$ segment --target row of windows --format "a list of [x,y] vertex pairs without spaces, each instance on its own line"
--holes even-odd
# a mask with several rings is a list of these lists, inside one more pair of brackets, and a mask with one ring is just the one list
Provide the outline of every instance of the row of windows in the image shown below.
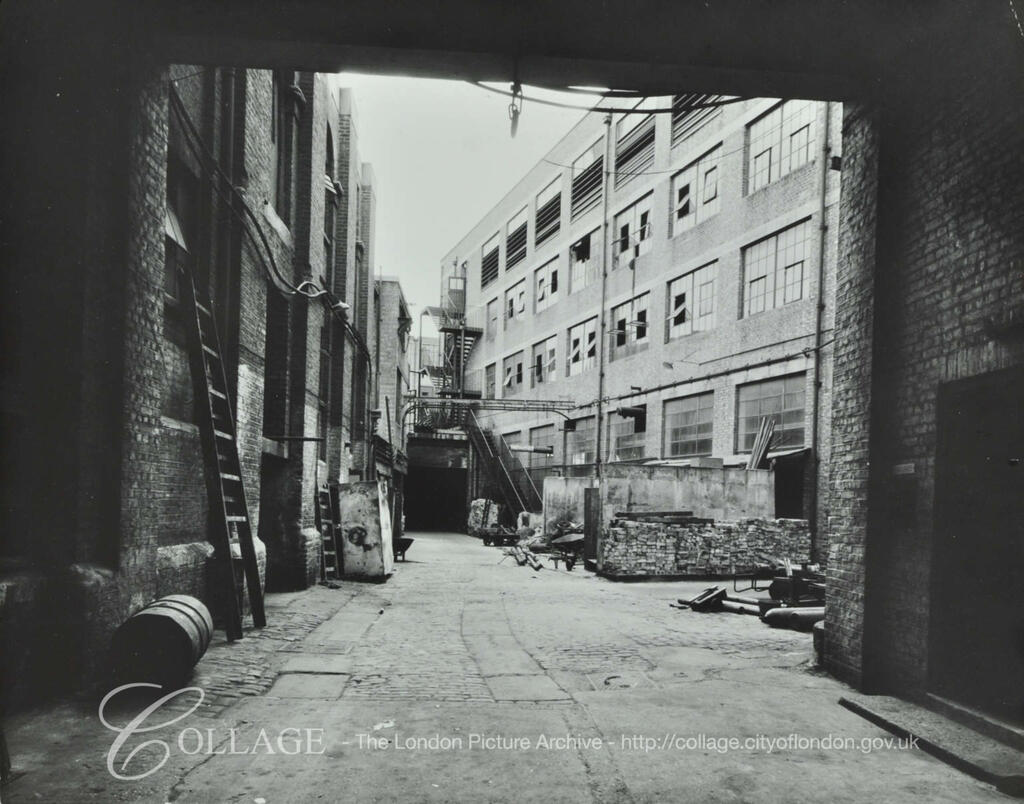
[[[805,444],[805,398],[806,374],[794,375],[741,385],[736,390],[736,452],[750,452],[763,417],[775,423],[771,449],[798,449]],[[709,392],[668,400],[663,403],[662,458],[680,458],[711,456],[714,448],[713,428],[714,392]],[[625,461],[653,457],[647,455],[647,413],[646,404],[625,409],[624,415],[614,412],[608,415],[609,439],[609,461]],[[594,462],[596,419],[591,415],[574,421],[575,430],[567,432],[565,462],[571,464],[585,464]]]
[[[803,220],[742,249],[741,309],[747,317],[802,299],[806,296],[812,229],[809,220]],[[717,259],[667,282],[662,337],[666,343],[694,333],[711,330],[716,323],[718,264]],[[651,291],[646,291],[611,308],[610,337],[610,359],[627,356],[646,347],[650,342],[652,322]],[[596,332],[597,320],[595,316],[568,329],[566,376],[574,376],[593,366],[597,353]],[[535,271],[534,312],[540,312],[557,302],[560,290],[557,263],[553,261]],[[522,279],[505,292],[504,326],[526,318],[528,305],[526,279]],[[498,328],[498,299],[493,299],[486,306],[486,334],[494,337]],[[531,385],[545,381],[546,373],[536,373]],[[556,371],[552,356],[551,375]],[[505,386],[516,389],[520,383]]]
[[[815,106],[812,101],[783,101],[748,125],[746,139],[748,195],[812,161],[815,143]],[[717,213],[720,208],[719,182],[723,151],[721,143],[681,169],[671,177],[671,208],[667,235],[672,236],[693,227]],[[628,115],[616,122],[615,183],[616,190],[647,171],[654,159],[654,116]],[[596,207],[601,200],[604,153],[599,139],[571,163],[570,220],[575,220]],[[615,215],[613,254],[639,256],[652,236],[651,201],[650,195]],[[675,97],[678,112],[672,118],[672,145],[677,145],[720,116],[720,109],[691,107],[713,101],[712,95]],[[534,197],[534,247],[541,245],[561,230],[561,178],[556,178]],[[510,270],[524,261],[527,255],[529,206],[524,206],[504,225],[505,269]],[[502,232],[497,232],[481,246],[481,290],[496,281],[499,272]]]

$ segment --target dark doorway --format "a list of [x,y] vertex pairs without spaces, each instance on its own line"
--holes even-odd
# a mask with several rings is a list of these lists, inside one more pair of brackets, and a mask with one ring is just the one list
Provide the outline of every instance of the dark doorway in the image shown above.
[[407,531],[422,530],[436,530],[465,532],[467,512],[467,470],[454,468],[410,467],[406,481],[404,502]]
[[1024,609],[1019,602],[1024,583],[1024,370],[1014,369],[948,384],[939,389],[935,521],[930,643],[930,683],[935,693],[1005,718],[1024,723]]

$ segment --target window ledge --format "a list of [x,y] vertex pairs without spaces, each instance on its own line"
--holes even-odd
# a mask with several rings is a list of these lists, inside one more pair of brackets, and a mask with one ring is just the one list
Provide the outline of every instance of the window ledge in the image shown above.
[[170,417],[161,415],[160,419],[161,425],[168,429],[175,430],[193,435],[199,435],[199,429],[197,425],[193,423],[180,420]]

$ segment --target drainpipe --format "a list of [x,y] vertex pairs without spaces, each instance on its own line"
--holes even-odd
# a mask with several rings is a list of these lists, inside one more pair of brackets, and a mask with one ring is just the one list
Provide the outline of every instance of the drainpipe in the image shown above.
[[814,478],[811,487],[810,520],[811,544],[811,554],[813,559],[818,548],[818,511],[820,472],[821,462],[818,446],[819,436],[821,351],[824,312],[824,291],[828,225],[826,216],[829,163],[831,154],[830,137],[830,126],[831,104],[825,101],[824,142],[822,152],[819,234],[820,234],[818,275],[816,295],[816,317],[812,375],[813,379],[812,389],[811,452]]
[[595,476],[599,482],[602,475],[602,428],[605,369],[605,349],[606,327],[605,313],[607,289],[608,267],[608,253],[610,249],[608,216],[611,169],[611,127],[612,117],[610,113],[604,117],[605,131],[604,173],[602,208],[602,267],[601,304],[596,346],[598,353],[598,364],[599,368],[595,434],[596,438],[595,467]]

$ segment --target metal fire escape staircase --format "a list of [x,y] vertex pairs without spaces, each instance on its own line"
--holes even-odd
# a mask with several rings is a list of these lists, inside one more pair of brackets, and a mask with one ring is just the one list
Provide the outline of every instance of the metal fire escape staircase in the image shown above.
[[484,466],[501,493],[505,504],[515,517],[523,510],[538,514],[543,508],[542,497],[527,470],[512,451],[503,437],[484,427],[472,410],[467,410],[467,420],[465,426],[469,442],[477,460]]

